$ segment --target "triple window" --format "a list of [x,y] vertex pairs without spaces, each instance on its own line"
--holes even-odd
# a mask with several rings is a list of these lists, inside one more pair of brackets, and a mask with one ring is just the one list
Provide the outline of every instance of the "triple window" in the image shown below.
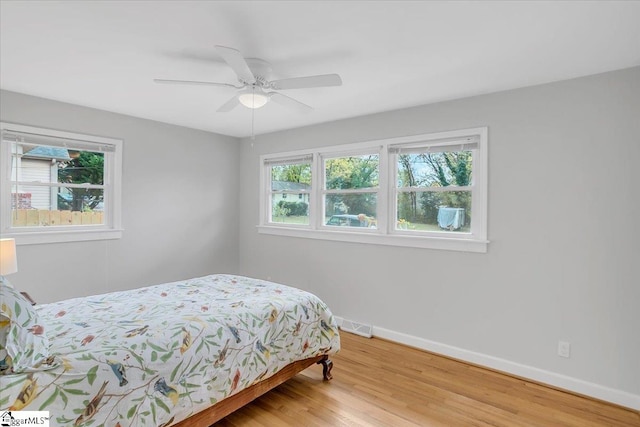
[[[263,186],[269,197],[262,197],[261,232],[348,241],[359,241],[386,244],[453,249],[462,246],[451,242],[465,241],[460,250],[486,251],[487,143],[487,128],[477,128],[458,131],[428,134],[298,152],[261,156]],[[428,242],[439,240],[436,246]],[[481,244],[470,246],[468,242]]]

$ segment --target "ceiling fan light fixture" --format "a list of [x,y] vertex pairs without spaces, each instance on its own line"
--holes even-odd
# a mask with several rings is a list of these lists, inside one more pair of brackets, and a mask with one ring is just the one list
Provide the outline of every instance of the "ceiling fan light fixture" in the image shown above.
[[215,112],[224,113],[232,111],[240,104],[252,110],[262,107],[271,101],[289,108],[305,113],[312,111],[312,107],[279,92],[280,90],[314,88],[321,87],[342,86],[342,78],[337,74],[327,74],[288,78],[270,81],[267,76],[271,76],[271,67],[269,63],[261,59],[255,58],[244,58],[239,50],[217,45],[215,47],[221,57],[235,73],[240,85],[227,83],[204,81],[165,79],[153,79],[156,83],[202,85],[229,87],[240,90],[218,108]]
[[268,102],[269,98],[265,92],[258,88],[251,87],[239,93],[238,98],[239,102],[246,107],[251,109],[255,109],[259,108],[263,106]]

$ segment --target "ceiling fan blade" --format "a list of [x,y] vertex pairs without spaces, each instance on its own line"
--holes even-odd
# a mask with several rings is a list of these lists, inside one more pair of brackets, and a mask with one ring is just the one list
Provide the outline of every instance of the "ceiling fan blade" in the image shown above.
[[167,84],[183,84],[200,85],[219,86],[232,87],[238,89],[243,86],[236,86],[232,84],[224,83],[212,82],[198,81],[184,80],[162,79],[154,79],[154,83]]
[[308,88],[319,87],[338,86],[342,85],[341,77],[337,74],[328,74],[324,75],[320,75],[303,77],[292,78],[277,80],[271,82],[273,88],[277,90]]
[[217,45],[215,48],[225,61],[234,71],[241,80],[249,84],[255,83],[256,79],[249,67],[245,59],[239,51],[235,49]]
[[269,94],[270,100],[287,107],[293,108],[299,111],[306,113],[310,112],[314,109],[307,105],[288,96],[275,92],[270,92]]
[[217,112],[229,112],[239,105],[239,101],[237,95],[235,95],[224,104],[217,109]]

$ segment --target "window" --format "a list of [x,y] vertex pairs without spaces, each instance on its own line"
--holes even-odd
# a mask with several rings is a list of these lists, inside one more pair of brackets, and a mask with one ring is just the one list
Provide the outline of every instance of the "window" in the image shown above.
[[396,185],[394,187],[395,218],[394,231],[470,233],[472,228],[473,160],[479,144],[470,137],[462,140],[438,141],[434,144],[390,146],[391,161],[395,168]]
[[[283,159],[265,162],[269,185],[269,206],[266,216],[267,222],[272,224],[303,225],[309,225],[309,198],[312,180],[311,165],[312,155],[297,158]],[[288,195],[298,195],[298,201],[290,201]]]
[[324,180],[323,196],[324,216],[324,225],[331,227],[339,226],[356,227],[373,227],[378,216],[377,209],[377,203],[379,188],[379,153],[370,153],[366,154],[323,158]]
[[[487,127],[432,134],[426,134],[290,153],[261,156],[263,175],[261,201],[262,219],[259,229],[261,233],[365,243],[478,252],[486,252],[487,243],[487,156],[488,148]],[[304,185],[305,211],[299,210],[282,199],[284,194],[301,193],[298,185]]]
[[78,134],[13,124],[2,123],[1,158],[0,171],[3,177],[0,192],[2,215],[1,223],[2,235],[16,237],[18,244],[41,243],[119,238],[121,234],[120,223],[120,185],[122,140]]

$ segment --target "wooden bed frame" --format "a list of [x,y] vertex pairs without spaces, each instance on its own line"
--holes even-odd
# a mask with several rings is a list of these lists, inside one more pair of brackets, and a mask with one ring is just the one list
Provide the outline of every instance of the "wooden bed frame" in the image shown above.
[[321,364],[323,368],[323,379],[327,381],[332,379],[331,370],[333,366],[333,362],[329,359],[327,355],[322,355],[291,363],[272,376],[245,389],[190,417],[174,425],[174,427],[208,427],[240,408],[293,377],[305,369],[314,364]]

